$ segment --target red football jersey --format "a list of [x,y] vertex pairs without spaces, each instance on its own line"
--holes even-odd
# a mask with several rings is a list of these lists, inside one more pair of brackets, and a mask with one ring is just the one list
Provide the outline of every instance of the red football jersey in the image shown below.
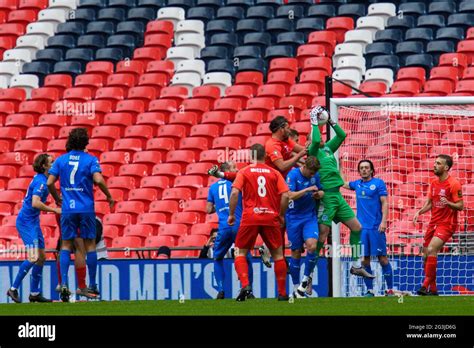
[[[293,140],[289,139],[285,142],[274,138],[270,138],[265,144],[266,158],[266,164],[271,167],[277,170],[279,169],[274,165],[275,160],[282,159],[285,161],[292,157],[292,152],[295,146],[295,142]],[[285,177],[289,170],[281,174]]]
[[243,211],[241,221],[241,226],[250,226],[254,225],[265,226],[279,226],[278,216],[280,211],[281,194],[289,190],[287,185],[281,174],[276,170],[264,164],[250,165],[240,170],[232,186],[238,189],[242,192],[242,197]]
[[457,220],[458,211],[451,208],[440,201],[441,197],[446,197],[448,201],[455,202],[462,200],[462,190],[460,182],[456,179],[448,175],[448,178],[442,182],[437,178],[432,180],[429,187],[428,198],[432,199],[431,218],[430,224],[456,225]]

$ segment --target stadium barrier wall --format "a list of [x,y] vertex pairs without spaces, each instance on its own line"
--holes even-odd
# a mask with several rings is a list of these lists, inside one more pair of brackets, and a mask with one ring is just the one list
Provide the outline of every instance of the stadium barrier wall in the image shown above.
[[[99,261],[98,274],[98,284],[101,291],[103,300],[165,300],[212,299],[217,295],[216,285],[213,277],[214,267],[212,260],[173,260],[105,260]],[[259,258],[253,260],[254,279],[253,288],[257,298],[274,298],[276,294],[276,288],[273,268],[269,269],[263,266]],[[474,277],[474,267],[461,272],[453,273],[450,263],[462,261],[474,266],[474,256],[447,256],[441,263],[437,273],[450,272],[451,280],[451,288],[439,288],[441,294],[458,293],[451,290],[456,284],[466,283],[464,277]],[[394,257],[393,262],[394,273],[410,277],[415,276],[416,283],[422,280],[422,258],[417,256],[409,257]],[[21,262],[17,261],[0,262],[0,303],[12,302],[6,297],[6,291],[19,269]],[[324,257],[318,260],[318,265],[313,282],[313,297],[328,297],[328,284],[327,261]],[[57,284],[56,263],[52,261],[47,261],[44,268],[42,283],[43,294],[47,297],[58,300],[58,294],[54,291]],[[236,297],[240,287],[234,267],[232,258],[224,261],[227,278],[225,290],[227,297]],[[23,302],[27,302],[30,289],[30,276],[26,276],[19,290]],[[352,296],[360,296],[362,292],[362,278],[352,276],[346,278],[355,283],[350,285],[351,289],[360,289],[359,293],[353,293]],[[76,289],[76,284],[74,268],[71,264],[69,272],[69,284],[71,289]],[[418,284],[414,283],[399,290],[413,292]],[[348,272],[350,265],[349,260],[341,260],[344,271]],[[376,291],[383,291],[381,281],[376,281],[374,287]],[[377,279],[382,279],[378,265],[374,261],[373,266],[377,273]],[[304,273],[304,264],[300,272]],[[288,288],[292,281],[288,280]]]

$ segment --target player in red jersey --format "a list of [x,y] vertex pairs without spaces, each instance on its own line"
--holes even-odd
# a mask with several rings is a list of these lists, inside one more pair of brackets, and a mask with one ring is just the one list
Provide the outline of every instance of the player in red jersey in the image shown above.
[[231,227],[235,222],[235,210],[237,205],[239,193],[242,192],[243,211],[240,225],[235,242],[237,253],[235,260],[235,268],[242,286],[240,293],[237,297],[237,301],[245,301],[251,293],[248,276],[248,266],[246,258],[247,252],[253,248],[259,233],[270,250],[271,255],[274,259],[279,301],[289,300],[286,291],[286,281],[287,267],[283,256],[282,247],[283,242],[280,229],[284,224],[284,218],[289,199],[288,193],[289,189],[280,173],[274,169],[265,164],[265,148],[259,144],[254,144],[251,148],[251,152],[254,156],[256,163],[248,166],[239,171],[233,184],[229,204],[229,214],[228,223]]
[[413,224],[417,223],[419,215],[431,210],[431,219],[424,237],[423,251],[425,274],[425,278],[421,288],[416,292],[420,295],[438,295],[436,284],[437,255],[444,245],[452,236],[456,230],[457,226],[457,212],[463,210],[462,190],[460,182],[449,175],[449,171],[453,164],[453,159],[447,155],[439,155],[435,162],[434,173],[438,178],[432,180],[430,184],[427,199],[424,205],[415,215],[413,219]]

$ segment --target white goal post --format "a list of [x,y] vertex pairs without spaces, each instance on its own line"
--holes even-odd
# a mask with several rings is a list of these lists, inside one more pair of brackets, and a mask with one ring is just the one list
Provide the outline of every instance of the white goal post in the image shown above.
[[[426,192],[430,179],[434,178],[433,171],[434,160],[438,154],[449,154],[454,160],[452,175],[460,180],[463,187],[464,210],[458,214],[458,229],[438,257],[438,277],[439,291],[441,295],[474,294],[474,101],[474,97],[410,97],[406,98],[333,98],[330,102],[330,114],[332,119],[339,123],[348,135],[336,154],[336,159],[343,162],[342,170],[349,181],[359,178],[356,167],[359,160],[366,158],[374,162],[377,177],[381,178],[386,182],[389,195],[389,224],[387,232],[388,257],[392,264],[394,279],[394,289],[407,294],[412,293],[422,284],[423,270],[421,253],[423,237],[430,216],[429,212],[421,216],[418,225],[412,225],[413,212],[420,208],[426,198]],[[349,233],[348,228],[333,223],[331,252],[333,272],[333,297],[362,296],[364,284],[362,278],[349,275],[350,250],[347,246]],[[373,258],[371,263],[377,277],[374,283],[377,294],[383,294],[384,282],[377,259]],[[355,196],[353,192],[341,188],[343,195],[356,212]],[[331,137],[336,136],[331,129]]]

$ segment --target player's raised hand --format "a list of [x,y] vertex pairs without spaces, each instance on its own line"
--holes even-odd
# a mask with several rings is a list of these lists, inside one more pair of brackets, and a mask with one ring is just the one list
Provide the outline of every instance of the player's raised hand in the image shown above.
[[235,216],[233,215],[229,215],[227,222],[229,226],[233,226],[235,223]]

